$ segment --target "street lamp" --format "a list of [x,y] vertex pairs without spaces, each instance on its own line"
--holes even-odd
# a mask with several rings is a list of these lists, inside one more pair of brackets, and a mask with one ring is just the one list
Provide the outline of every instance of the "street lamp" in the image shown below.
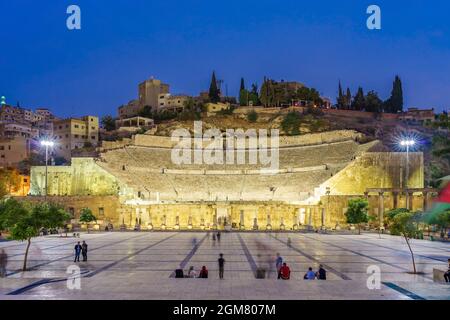
[[45,147],[45,167],[46,165],[45,174],[45,197],[47,197],[48,189],[48,148],[54,146],[54,142],[49,140],[42,140],[40,145]]
[[404,184],[404,186],[406,190],[406,203],[406,208],[409,209],[409,193],[407,189],[408,189],[409,171],[409,148],[415,145],[416,142],[414,140],[410,139],[404,139],[400,141],[400,145],[403,147],[406,147],[406,176]]

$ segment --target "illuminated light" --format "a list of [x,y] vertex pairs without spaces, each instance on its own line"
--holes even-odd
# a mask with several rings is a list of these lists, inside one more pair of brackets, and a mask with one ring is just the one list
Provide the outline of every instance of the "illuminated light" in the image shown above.
[[44,140],[40,142],[42,146],[51,147],[55,146],[54,145],[54,142],[52,141]]

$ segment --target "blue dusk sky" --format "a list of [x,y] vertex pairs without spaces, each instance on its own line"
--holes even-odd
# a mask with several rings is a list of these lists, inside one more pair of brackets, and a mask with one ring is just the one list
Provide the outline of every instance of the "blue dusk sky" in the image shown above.
[[[279,80],[296,80],[318,89],[322,94],[335,100],[339,80],[354,92],[360,85],[366,91],[375,89],[384,100],[389,96],[394,76],[399,74],[403,82],[405,107],[435,108],[439,111],[450,107],[450,1],[440,0],[350,1],[254,0],[166,0],[162,1],[144,0],[16,0],[12,1],[2,0],[0,4],[0,36],[1,40],[0,67],[0,95],[6,95],[8,103],[15,105],[19,101],[23,107],[49,107],[59,116],[71,116],[116,114],[117,107],[137,97],[137,84],[152,76],[170,84],[172,93],[184,93],[195,95],[208,88],[212,70],[223,80],[230,95],[238,95],[240,78],[244,77],[247,85],[254,81],[261,85],[264,76]],[[366,26],[366,8],[373,3],[381,7],[382,30],[369,30]],[[69,31],[66,27],[66,8],[72,4],[80,5],[82,29]]]

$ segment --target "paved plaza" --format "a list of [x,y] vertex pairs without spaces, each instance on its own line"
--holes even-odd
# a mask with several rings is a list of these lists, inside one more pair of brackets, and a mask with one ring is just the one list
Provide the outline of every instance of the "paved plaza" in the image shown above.
[[[283,299],[450,299],[450,285],[433,283],[433,268],[446,269],[450,251],[450,243],[412,240],[418,270],[423,274],[415,275],[409,273],[412,269],[411,258],[404,240],[400,237],[373,234],[351,235],[337,234],[291,233],[223,232],[220,242],[213,240],[211,234],[199,232],[110,232],[104,233],[81,234],[80,239],[59,237],[55,235],[33,239],[28,262],[31,271],[21,272],[25,243],[10,241],[0,242],[0,247],[8,253],[8,276],[0,280],[0,299]],[[67,268],[73,264],[73,250],[75,242],[84,239],[89,245],[88,262],[76,263],[81,269],[81,288],[72,290],[67,288]],[[175,279],[172,272],[180,266],[186,271],[193,265],[198,271],[203,264],[209,269],[209,279]],[[292,269],[291,280],[287,281],[277,280],[274,269],[275,256],[278,251]],[[381,285],[379,289],[369,290],[367,286],[367,268],[372,265],[378,266],[381,271]],[[306,281],[302,278],[309,266],[316,270],[321,263],[327,271],[328,281]],[[226,261],[224,280],[219,280],[217,261],[219,253],[223,253]],[[255,279],[256,267],[264,267],[269,270],[267,279]]]

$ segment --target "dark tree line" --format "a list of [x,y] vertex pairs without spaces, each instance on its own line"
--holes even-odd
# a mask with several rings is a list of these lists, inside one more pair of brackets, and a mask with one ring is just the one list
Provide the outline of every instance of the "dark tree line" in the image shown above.
[[394,80],[390,97],[386,101],[381,100],[376,91],[370,91],[365,95],[361,87],[358,88],[356,94],[352,96],[350,89],[348,87],[345,94],[342,88],[341,82],[339,80],[337,103],[337,108],[342,109],[373,112],[378,113],[384,112],[387,113],[397,113],[403,111],[403,93],[401,79],[397,75]]

